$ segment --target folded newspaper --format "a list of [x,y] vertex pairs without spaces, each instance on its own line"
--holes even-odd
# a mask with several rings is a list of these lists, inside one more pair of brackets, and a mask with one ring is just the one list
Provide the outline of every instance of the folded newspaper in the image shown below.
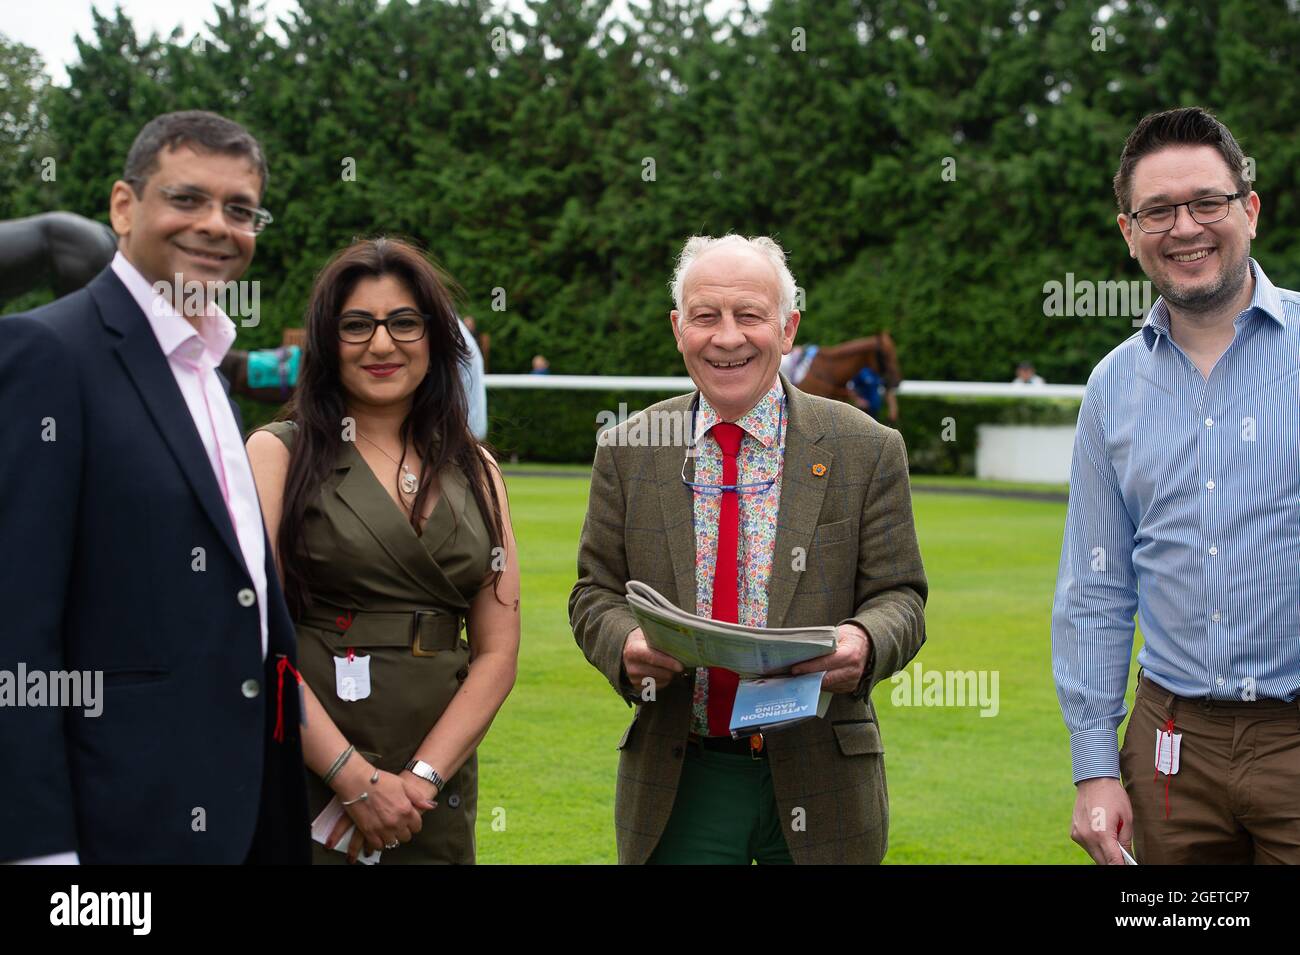
[[733,738],[758,732],[764,733],[815,717],[824,717],[833,695],[821,689],[824,672],[817,671],[797,676],[764,677],[740,680],[728,726]]
[[836,648],[836,629],[832,626],[792,628],[759,628],[709,619],[687,613],[673,604],[647,584],[634,580],[626,583],[626,599],[650,646],[673,657],[688,667],[718,667],[731,670],[743,677],[783,673],[796,664],[833,652]]

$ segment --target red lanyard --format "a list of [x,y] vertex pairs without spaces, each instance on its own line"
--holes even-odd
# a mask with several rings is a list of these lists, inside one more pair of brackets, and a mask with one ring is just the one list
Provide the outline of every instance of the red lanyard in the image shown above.
[[283,695],[284,674],[286,669],[292,671],[297,680],[299,688],[300,717],[305,716],[303,706],[304,702],[302,690],[303,679],[287,658],[282,656],[277,664],[277,715],[275,728],[273,734],[273,739],[281,744],[284,740]]

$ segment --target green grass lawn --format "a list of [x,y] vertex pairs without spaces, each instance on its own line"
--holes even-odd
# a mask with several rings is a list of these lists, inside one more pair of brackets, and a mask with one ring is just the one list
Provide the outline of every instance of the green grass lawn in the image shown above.
[[975,489],[1020,491],[1043,493],[1068,494],[1068,484],[1037,483],[996,481],[954,476],[941,476],[919,475],[912,478],[912,487],[937,488],[945,488],[949,487],[966,490]]
[[[1087,863],[1087,857],[1067,838],[1074,795],[1067,737],[1051,677],[1049,619],[1064,518],[1063,504],[928,493],[914,497],[918,533],[931,589],[927,610],[928,641],[917,658],[926,670],[997,670],[1000,708],[996,717],[980,717],[978,708],[894,706],[891,682],[881,684],[874,695],[885,743],[891,814],[888,863]],[[612,821],[618,740],[631,712],[583,657],[567,625],[567,599],[575,577],[576,548],[587,499],[587,482],[580,477],[507,477],[523,573],[523,637],[517,685],[480,748],[478,855],[480,863],[612,863],[616,859]]]

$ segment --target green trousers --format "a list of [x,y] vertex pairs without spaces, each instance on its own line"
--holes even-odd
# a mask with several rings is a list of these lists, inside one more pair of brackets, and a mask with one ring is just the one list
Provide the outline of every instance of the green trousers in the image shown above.
[[659,842],[648,861],[653,864],[793,864],[787,845],[767,760],[705,750],[693,742],[686,747],[682,773],[670,819]]

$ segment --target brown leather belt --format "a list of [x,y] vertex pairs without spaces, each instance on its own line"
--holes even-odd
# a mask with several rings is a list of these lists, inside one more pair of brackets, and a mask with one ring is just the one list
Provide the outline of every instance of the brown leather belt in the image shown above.
[[1261,698],[1254,700],[1223,700],[1207,698],[1190,698],[1180,696],[1162,686],[1143,673],[1140,677],[1140,682],[1144,688],[1155,694],[1167,695],[1182,704],[1199,706],[1204,709],[1228,712],[1235,711],[1257,712],[1275,709],[1294,709],[1298,706],[1296,701],[1290,702],[1273,698]]
[[[724,737],[703,737],[693,734],[689,737],[688,742],[698,745],[705,750],[730,754],[748,756],[754,759],[767,759],[767,751],[762,734],[754,734],[750,736],[742,736],[738,738]],[[753,741],[756,737],[758,741],[757,747]]]
[[464,620],[459,614],[440,609],[393,612],[365,612],[315,605],[298,622],[330,633],[329,645],[340,647],[410,647],[412,654],[418,657],[432,656],[441,651],[454,650],[459,646]]

